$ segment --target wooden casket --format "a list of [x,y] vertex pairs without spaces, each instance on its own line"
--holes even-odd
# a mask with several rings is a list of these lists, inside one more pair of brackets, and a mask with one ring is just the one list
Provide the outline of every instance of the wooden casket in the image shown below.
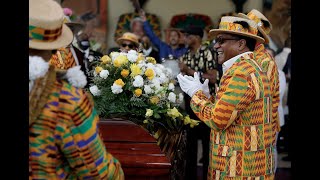
[[120,161],[125,175],[125,180],[142,180],[146,179],[151,180],[166,180],[170,179],[170,171],[172,167],[170,160],[161,150],[158,144],[156,139],[149,134],[146,130],[132,122],[127,120],[119,119],[101,119],[99,123],[100,132],[101,134],[108,152],[109,152]]

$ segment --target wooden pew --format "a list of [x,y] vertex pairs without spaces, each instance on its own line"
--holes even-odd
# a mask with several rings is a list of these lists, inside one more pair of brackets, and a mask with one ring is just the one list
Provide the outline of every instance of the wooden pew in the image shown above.
[[170,171],[171,165],[170,161],[163,152],[161,152],[160,148],[157,144],[156,139],[151,136],[146,130],[130,121],[125,120],[121,119],[101,119],[99,123],[99,127],[101,135],[103,139],[108,152],[109,152],[120,161],[125,175],[125,180],[166,180],[170,179]]

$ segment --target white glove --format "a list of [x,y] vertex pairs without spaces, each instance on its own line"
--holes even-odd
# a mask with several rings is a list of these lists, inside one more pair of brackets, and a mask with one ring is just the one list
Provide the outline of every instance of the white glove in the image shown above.
[[200,78],[198,73],[196,71],[194,74],[194,77],[185,75],[183,77],[180,73],[177,77],[178,80],[180,85],[181,89],[191,97],[199,90],[202,90],[207,97],[210,98],[210,94],[208,85],[209,81],[207,78],[203,84],[200,82]]
[[203,84],[200,82],[200,76],[196,71],[194,74],[194,79],[196,82],[201,84],[202,86],[202,89],[201,89],[203,92],[207,97],[208,98],[210,98],[211,97],[209,87],[208,85],[209,81],[208,79],[205,80]]
[[209,100],[211,96],[210,93],[209,86],[208,85],[209,81],[207,78],[202,85],[202,89],[204,94],[206,95]]
[[203,88],[202,87],[201,83],[199,84],[195,81],[193,80],[195,79],[190,76],[189,77],[185,76],[182,76],[181,72],[180,74],[177,75],[177,78],[181,89],[187,94],[191,97],[199,90]]

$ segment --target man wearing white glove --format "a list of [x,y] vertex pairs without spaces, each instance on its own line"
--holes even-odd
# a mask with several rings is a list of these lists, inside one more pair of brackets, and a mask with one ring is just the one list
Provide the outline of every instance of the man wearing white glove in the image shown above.
[[225,16],[221,18],[219,29],[210,30],[211,37],[216,37],[214,47],[218,54],[218,63],[223,65],[223,73],[219,88],[214,98],[208,99],[206,92],[207,83],[200,83],[196,73],[194,77],[178,75],[178,79],[182,90],[188,94],[191,98],[191,108],[198,118],[211,128],[210,143],[209,165],[207,179],[274,179],[274,153],[276,133],[276,124],[273,120],[272,111],[273,104],[276,103],[273,98],[267,73],[263,72],[261,67],[259,66],[257,57],[253,53],[256,43],[263,43],[264,39],[258,36],[258,26],[255,21],[243,18],[230,16]]

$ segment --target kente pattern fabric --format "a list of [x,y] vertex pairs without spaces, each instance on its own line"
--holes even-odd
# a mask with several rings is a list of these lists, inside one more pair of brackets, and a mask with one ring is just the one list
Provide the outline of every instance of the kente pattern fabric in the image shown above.
[[115,180],[124,179],[124,175],[120,162],[109,153],[105,153],[105,146],[98,131],[98,124],[99,118],[93,106],[93,101],[91,96],[82,89],[76,88],[64,81],[58,80],[50,86],[52,91],[48,98],[47,102],[40,115],[29,128],[29,179],[117,179]]
[[72,67],[76,66],[76,62],[71,51],[69,47],[64,47],[66,48],[62,48],[58,49],[56,53],[52,55],[51,60],[50,58],[49,64],[50,64],[54,66],[59,69],[66,70]]
[[[192,54],[190,49],[188,49],[186,53],[180,57],[180,62],[182,62],[188,66],[189,68],[199,72],[206,73],[208,70],[217,69],[217,64],[213,57],[213,54],[207,44],[202,44],[200,48],[195,52],[197,53]],[[211,94],[215,93],[215,88],[216,86],[211,84],[210,86],[209,84],[210,92]],[[205,78],[201,77],[201,79],[200,79],[202,83],[205,81]]]
[[275,59],[268,53],[263,44],[258,44],[255,48],[254,52],[255,58],[254,58],[259,65],[262,69],[263,72],[267,73],[267,76],[269,80],[273,99],[272,108],[272,121],[277,122],[275,123],[278,133],[280,130],[280,125],[278,109],[279,104],[280,100],[280,90],[279,77],[278,68]]
[[253,52],[242,56],[228,69],[222,77],[219,89],[215,98],[210,101],[200,89],[191,99],[191,108],[200,119],[211,128],[210,143],[210,156],[208,174],[208,179],[258,179],[274,179],[274,153],[276,132],[275,125],[271,122],[272,108],[272,97],[269,82],[267,76],[253,59]]
[[[134,12],[135,13],[129,13],[123,14],[119,17],[116,28],[114,36],[114,41],[115,41],[122,36],[122,34],[126,32],[130,32],[130,26],[131,20],[137,17],[140,17],[138,13]],[[155,15],[153,14],[147,13],[145,14],[147,19],[147,20],[152,27],[154,33],[160,38],[161,38],[161,31],[159,18]]]

